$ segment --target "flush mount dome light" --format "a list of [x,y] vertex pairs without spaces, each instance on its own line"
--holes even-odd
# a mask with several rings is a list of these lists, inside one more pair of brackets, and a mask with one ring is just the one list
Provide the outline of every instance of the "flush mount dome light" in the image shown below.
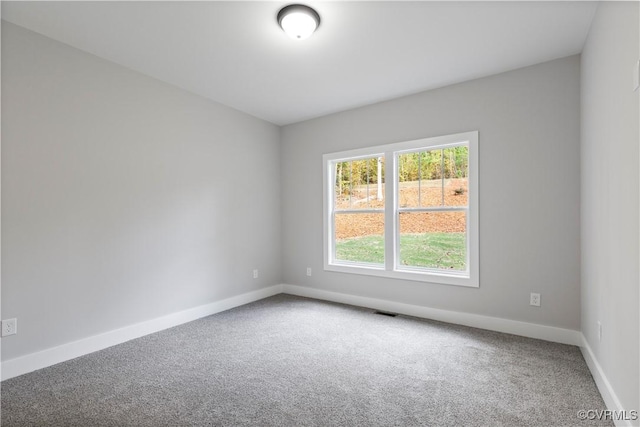
[[278,23],[285,33],[291,38],[301,40],[305,39],[312,35],[319,25],[320,23],[320,17],[315,10],[307,6],[299,4],[293,4],[285,7],[280,10],[277,16]]

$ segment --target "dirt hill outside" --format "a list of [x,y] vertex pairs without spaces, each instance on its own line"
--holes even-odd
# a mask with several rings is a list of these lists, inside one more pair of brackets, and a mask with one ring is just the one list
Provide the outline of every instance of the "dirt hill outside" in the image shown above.
[[[403,207],[467,206],[468,182],[466,178],[461,179],[447,179],[443,182],[439,180],[416,182],[405,182],[400,184],[399,205]],[[406,212],[400,214],[400,233],[465,232],[466,228],[465,212],[456,212]],[[371,235],[382,235],[384,230],[384,213],[348,214],[336,214],[336,239],[340,240]],[[354,190],[351,199],[348,195],[339,197],[336,201],[336,209],[384,209],[384,200],[377,200],[377,186],[373,184],[368,186],[361,186]]]

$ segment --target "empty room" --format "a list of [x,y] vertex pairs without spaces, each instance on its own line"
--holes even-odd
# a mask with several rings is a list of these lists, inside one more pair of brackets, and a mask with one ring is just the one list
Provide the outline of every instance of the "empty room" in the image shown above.
[[1,19],[1,425],[10,426],[640,426],[640,4],[636,1],[313,1],[304,4],[266,1],[2,1]]

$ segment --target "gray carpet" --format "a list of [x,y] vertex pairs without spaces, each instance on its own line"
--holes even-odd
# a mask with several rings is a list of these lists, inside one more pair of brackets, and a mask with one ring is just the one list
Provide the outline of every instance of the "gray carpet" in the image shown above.
[[570,426],[613,425],[606,422],[578,420],[577,411],[584,409],[606,409],[578,348],[570,346],[402,316],[385,317],[370,310],[285,295],[280,295],[151,335],[3,382],[1,388],[2,426],[295,426]]

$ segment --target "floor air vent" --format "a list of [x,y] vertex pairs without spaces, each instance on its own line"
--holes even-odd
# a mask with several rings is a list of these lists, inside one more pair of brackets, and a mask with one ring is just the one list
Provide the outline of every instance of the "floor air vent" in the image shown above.
[[380,311],[375,311],[374,314],[391,317],[395,317],[398,315],[395,313],[386,312]]

